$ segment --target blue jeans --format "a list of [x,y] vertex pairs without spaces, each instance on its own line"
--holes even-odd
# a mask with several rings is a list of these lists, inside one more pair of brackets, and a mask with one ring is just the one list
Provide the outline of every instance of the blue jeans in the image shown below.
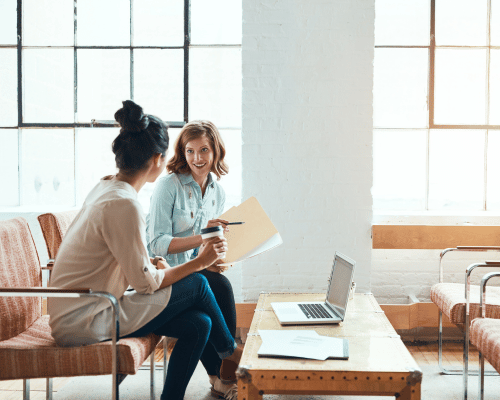
[[208,342],[213,346],[221,359],[230,356],[234,351],[236,344],[227,327],[226,323],[206,278],[202,274],[194,273],[172,285],[171,297],[166,307],[159,315],[135,332],[126,336],[131,337],[144,336],[152,332],[159,335],[174,337],[178,339],[170,358],[168,366],[166,379],[161,397],[162,400],[182,400],[189,381]]

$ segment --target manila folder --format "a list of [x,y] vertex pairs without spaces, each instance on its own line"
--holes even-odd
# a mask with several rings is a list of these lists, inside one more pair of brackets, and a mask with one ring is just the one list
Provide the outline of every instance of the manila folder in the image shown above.
[[223,265],[227,266],[231,266],[236,263],[257,255],[280,245],[282,242],[281,236],[255,197],[251,197],[238,206],[231,208],[219,217],[230,222],[246,222],[243,224],[229,226],[230,231],[225,233],[228,245],[228,249]]

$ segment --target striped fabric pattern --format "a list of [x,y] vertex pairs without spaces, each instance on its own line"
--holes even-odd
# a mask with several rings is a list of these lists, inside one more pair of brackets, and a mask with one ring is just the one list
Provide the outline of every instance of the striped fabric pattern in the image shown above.
[[[63,377],[89,375],[103,375],[112,373],[112,346],[111,341],[103,342],[88,346],[72,347],[58,347],[51,335],[48,323],[49,316],[43,316],[24,332],[13,338],[0,342],[0,380],[37,378],[44,377]],[[135,374],[151,352],[155,349],[161,338],[153,333],[145,337],[121,339],[118,343],[119,359],[119,374]]]
[[[449,283],[440,283],[435,285],[431,289],[431,301],[435,303],[440,310],[449,318],[451,322],[457,325],[465,325],[465,288],[463,284]],[[486,294],[486,316],[489,318],[500,318],[500,287],[488,287]],[[469,312],[471,321],[475,318],[479,317],[479,312],[480,290],[478,285],[471,285],[470,290],[470,307]]]
[[[112,374],[112,343],[108,341],[88,346],[72,347],[58,347],[51,335],[51,330],[48,324],[49,316],[41,316],[41,297],[0,297],[0,380]],[[27,221],[21,217],[0,222],[0,287],[42,287],[42,282],[40,261]],[[121,339],[118,343],[119,361],[118,372],[122,374],[134,374],[160,342],[161,337],[151,334],[145,337]],[[73,217],[69,216],[67,220],[57,226],[59,240],[66,231]]]
[[[6,288],[19,287],[36,287],[41,286],[42,280],[40,261],[27,221],[22,217],[0,222],[0,287]],[[0,340],[9,339],[21,333],[36,321],[41,315],[41,299],[36,297],[0,297]]]
[[50,259],[55,259],[62,240],[73,220],[78,213],[78,209],[73,211],[69,211],[54,213],[48,213],[37,216],[40,224],[47,248],[48,254]]
[[500,373],[500,320],[487,318],[477,318],[471,323],[470,337],[471,341],[478,349],[496,370]]

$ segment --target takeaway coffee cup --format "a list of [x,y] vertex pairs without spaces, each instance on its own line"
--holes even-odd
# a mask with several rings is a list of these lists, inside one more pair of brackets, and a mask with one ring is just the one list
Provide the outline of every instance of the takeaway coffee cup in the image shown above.
[[[204,242],[210,238],[215,237],[223,237],[223,233],[224,231],[223,227],[219,225],[220,226],[217,226],[206,228],[201,229],[201,235],[202,239]],[[224,259],[226,255],[226,253],[224,253],[218,258],[223,259]]]

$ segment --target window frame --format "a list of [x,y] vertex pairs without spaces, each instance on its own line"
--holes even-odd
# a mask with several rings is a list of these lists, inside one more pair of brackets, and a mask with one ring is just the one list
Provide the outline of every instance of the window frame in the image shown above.
[[[430,180],[429,176],[430,148],[430,135],[432,130],[485,130],[484,159],[483,178],[484,182],[482,208],[482,212],[490,212],[494,215],[500,214],[500,212],[487,210],[487,193],[488,135],[490,130],[500,130],[500,125],[484,124],[470,125],[472,124],[437,124],[434,122],[435,110],[435,61],[437,49],[487,49],[487,58],[486,63],[487,67],[486,76],[487,79],[485,109],[486,115],[486,122],[489,122],[490,112],[490,54],[492,49],[500,49],[500,46],[491,46],[491,0],[487,0],[487,36],[488,44],[484,46],[445,45],[437,46],[435,37],[436,31],[436,0],[430,0],[429,4],[430,8],[430,16],[429,45],[374,45],[375,49],[428,49],[428,94],[427,98],[428,116],[427,127],[414,127],[410,128],[398,127],[373,126],[373,130],[427,130],[426,145],[426,168],[425,175],[426,179],[424,205],[423,210],[406,210],[394,211],[382,209],[374,209],[374,214],[388,216],[394,216],[404,214],[410,215],[427,214],[432,220],[432,215],[449,215],[454,213],[454,210],[439,210],[429,209],[429,188]],[[478,211],[474,210],[470,210],[470,215],[475,215]],[[462,215],[464,213],[459,211],[455,213]]]

